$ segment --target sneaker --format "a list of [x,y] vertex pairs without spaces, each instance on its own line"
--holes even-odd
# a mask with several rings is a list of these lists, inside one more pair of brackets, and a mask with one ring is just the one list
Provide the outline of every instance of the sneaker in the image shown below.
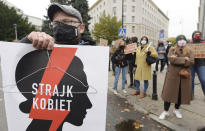
[[159,119],[163,120],[167,117],[169,116],[169,112],[167,111],[163,111],[159,117]]
[[116,96],[117,94],[119,93],[115,90],[113,91]]
[[178,109],[174,109],[173,112],[176,116],[176,117],[181,119],[182,117],[182,115]]
[[122,89],[123,93],[127,93],[127,92],[124,88],[123,91]]

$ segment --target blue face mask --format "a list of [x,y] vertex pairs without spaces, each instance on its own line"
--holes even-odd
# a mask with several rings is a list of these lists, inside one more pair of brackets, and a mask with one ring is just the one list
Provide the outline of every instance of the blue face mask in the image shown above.
[[143,41],[145,40],[141,41],[141,43],[142,45],[147,44],[147,41]]

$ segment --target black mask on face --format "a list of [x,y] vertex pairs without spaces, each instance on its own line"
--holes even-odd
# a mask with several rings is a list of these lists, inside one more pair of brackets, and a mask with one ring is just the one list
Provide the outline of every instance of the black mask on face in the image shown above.
[[53,29],[53,34],[56,42],[61,43],[61,42],[65,43],[66,42],[70,42],[76,39],[77,37],[78,39],[78,31],[77,27],[69,25],[59,22]]

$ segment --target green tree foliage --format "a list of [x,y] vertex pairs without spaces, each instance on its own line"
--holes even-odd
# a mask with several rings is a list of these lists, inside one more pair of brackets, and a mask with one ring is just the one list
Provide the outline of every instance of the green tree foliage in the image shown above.
[[44,16],[45,18],[45,20],[43,22],[41,31],[46,33],[52,36],[53,34],[53,33],[52,29],[50,25],[51,25],[51,21],[49,20],[48,16]]
[[169,39],[167,40],[171,42],[173,46],[176,44],[176,38],[174,37],[169,37],[171,38],[167,38]]
[[26,34],[30,33],[30,32],[35,30],[35,27],[29,23],[28,22],[28,18],[23,17],[22,14],[18,14],[15,8],[11,8],[7,6],[4,2],[0,1],[0,41],[11,41],[15,40],[15,31],[14,24],[18,25],[17,26],[18,38],[19,39],[23,38]]
[[99,39],[102,38],[108,40],[109,46],[113,40],[115,40],[119,39],[118,35],[118,31],[121,25],[121,21],[117,21],[117,17],[111,17],[110,15],[106,15],[104,12],[103,14],[99,19],[99,23],[97,23],[94,25],[94,29],[93,29],[92,33],[94,36],[95,40],[99,42]]

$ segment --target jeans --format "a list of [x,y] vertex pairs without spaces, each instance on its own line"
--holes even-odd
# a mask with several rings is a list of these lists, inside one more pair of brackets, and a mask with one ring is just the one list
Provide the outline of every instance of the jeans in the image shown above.
[[[146,92],[148,88],[149,84],[148,80],[144,80],[144,89],[143,93],[147,93]],[[136,80],[135,81],[136,91],[140,91],[140,87],[139,89],[140,85],[140,81]]]
[[126,89],[125,88],[126,75],[127,69],[127,65],[126,67],[122,67],[122,68],[116,66],[115,69],[115,77],[114,86],[114,90],[117,90],[117,87],[120,74],[120,73],[122,69],[122,90]]
[[194,96],[194,85],[195,87],[194,83],[195,77],[195,72],[196,72],[199,78],[201,85],[204,95],[205,95],[205,66],[192,66],[191,68],[192,82],[192,92]]

